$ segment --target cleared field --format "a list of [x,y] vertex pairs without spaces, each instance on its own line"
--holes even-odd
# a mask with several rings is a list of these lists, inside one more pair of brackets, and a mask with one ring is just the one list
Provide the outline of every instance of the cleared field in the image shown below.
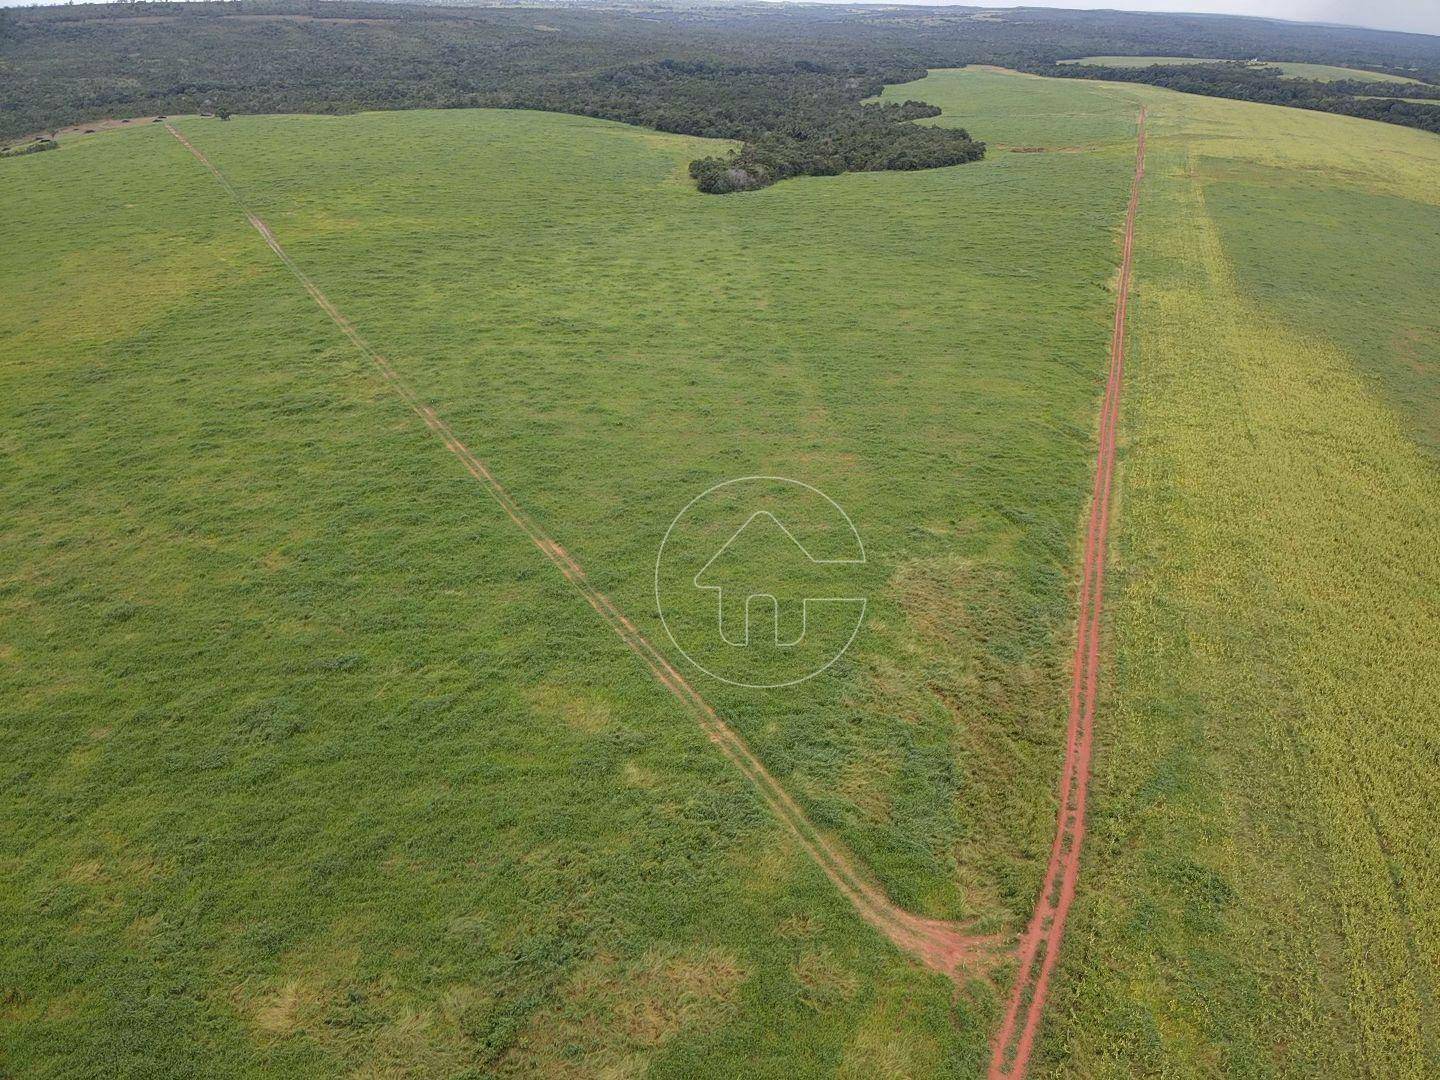
[[[1260,60],[1251,62],[1256,66],[1276,67],[1281,69],[1286,77],[1309,79],[1319,81],[1341,81],[1350,80],[1420,84],[1421,80],[1408,77],[1330,65],[1281,61]],[[1197,64],[1219,62],[1214,58],[1155,56],[1093,56],[1062,61],[1060,63],[1114,67],[1147,67],[1152,65]]]
[[[263,245],[214,180],[159,126],[74,140],[48,169],[4,172],[9,252],[4,357],[10,479],[5,550],[7,819],[7,966],[20,989],[7,1011],[9,1063],[30,1072],[111,1057],[211,1072],[499,1068],[812,1071],[976,1072],[999,996],[977,984],[952,1009],[950,988],[867,931],[670,698],[397,402]],[[711,696],[817,821],[856,852],[899,903],[1003,933],[1024,923],[1048,852],[1076,543],[1104,360],[1115,252],[1133,143],[1118,121],[1113,152],[1002,156],[973,170],[793,182],[738,201],[698,196],[682,175],[696,142],[560,115],[448,112],[181,122],[329,295],[654,639],[651,567],[669,518],[715,480],[757,472],[799,473],[852,511],[872,556],[870,623],[834,676],[779,695],[716,689]]]
[[[886,92],[932,101],[995,148],[985,163],[931,172],[797,180],[733,199],[695,194],[683,172],[705,143],[570,116],[458,111],[180,122],[306,272],[653,640],[664,640],[651,593],[656,550],[674,513],[718,479],[774,472],[818,485],[850,511],[870,553],[865,631],[832,674],[776,694],[698,683],[809,814],[908,909],[1013,936],[1034,904],[1054,828],[1080,548],[1138,105],[1149,108],[1150,164],[1141,202],[1111,609],[1086,859],[1036,1064],[1039,1074],[1426,1074],[1438,1058],[1430,973],[1440,961],[1440,890],[1430,852],[1440,720],[1436,712],[1437,415],[1434,232],[1440,139],[1378,124],[1121,86],[964,69]],[[57,1076],[103,1060],[122,1073],[962,1076],[982,1073],[1009,972],[953,989],[871,932],[674,701],[400,402],[258,238],[229,195],[159,126],[87,137],[1,167],[0,273],[0,424],[6,481],[0,564],[2,778],[0,1067]]]
[[699,1061],[781,1067],[885,1052],[914,1068],[941,1069],[961,1052],[944,1016],[949,993],[852,929],[850,912],[785,844],[755,801],[561,580],[400,409],[175,141],[159,131],[77,143],[52,195],[26,194],[25,229],[49,236],[42,272],[8,265],[7,294],[24,298],[7,329],[6,722],[5,1071],[25,1075],[110,1070],[164,1075],[402,1071],[425,1073],[653,1068],[683,1073]]
[[1440,139],[1357,122],[1189,98],[1157,103],[1155,159],[1141,232],[1122,557],[1129,585],[1116,614],[1114,761],[1099,777],[1104,794],[1089,927],[1070,959],[1072,1006],[1109,1022],[1053,1043],[1079,1073],[1154,1066],[1165,1055],[1217,1062],[1238,1073],[1429,1076],[1440,1059],[1432,979],[1440,953],[1440,890],[1430,833],[1437,796],[1440,672],[1432,662],[1440,573],[1440,481],[1433,452],[1440,349],[1432,297],[1440,270],[1427,254],[1402,269],[1415,228],[1433,234],[1439,222]]
[[[1440,269],[1429,241],[1440,228],[1440,138],[1366,122],[1102,83],[1070,106],[1086,129],[1104,93],[1148,106],[1149,153],[1139,221],[1126,395],[1109,694],[1099,717],[1089,854],[1042,1045],[1041,1072],[1087,1077],[1210,1071],[1246,1075],[1433,1075],[1440,1058],[1433,975],[1440,961],[1440,887],[1430,834],[1440,793],[1440,670],[1432,659],[1440,591],[1440,313]],[[986,101],[995,75],[961,71],[894,89],[895,95]],[[1066,124],[1067,110],[1042,100],[1052,84],[1013,76],[1014,91]]]
[[1281,68],[1286,77],[1308,79],[1319,81],[1339,81],[1354,80],[1380,82],[1391,82],[1409,84],[1418,84],[1422,81],[1409,77],[1330,65],[1282,61],[1262,61],[1267,66],[1273,66]]
[[[1022,75],[1002,69],[979,66],[960,69],[935,69],[925,80],[887,87],[880,100],[903,101],[923,87],[928,101],[942,108],[944,115],[917,123],[954,124],[972,129],[991,146],[1013,153],[996,155],[990,166],[1011,169],[1030,156],[1012,151],[1104,151],[1100,156],[1113,161],[1119,201],[1113,207],[1115,229],[1123,215],[1125,188],[1133,154],[1138,103],[1115,91],[1111,84],[1080,82],[1068,89],[1058,80]],[[1090,169],[1095,153],[1053,159],[1042,154],[1050,169]]]
[[[857,524],[872,551],[873,634],[836,677],[777,695],[714,688],[711,699],[827,824],[836,827],[900,902],[935,916],[979,915],[999,925],[1026,912],[1035,881],[1012,853],[1046,843],[1037,794],[979,774],[991,757],[979,741],[1022,733],[1003,753],[1022,776],[1048,777],[1045,754],[1059,722],[1073,521],[1083,504],[1090,418],[1103,367],[1113,232],[1122,215],[1129,139],[1081,163],[1002,159],[967,176],[962,169],[908,177],[893,201],[886,176],[782,186],[746,202],[698,198],[682,179],[683,159],[617,154],[619,147],[666,148],[670,141],[615,125],[520,114],[472,114],[458,133],[447,115],[412,114],[317,122],[349,129],[329,139],[295,139],[269,121],[206,127],[200,143],[283,237],[291,253],[489,462],[522,501],[652,637],[664,637],[653,614],[651,570],[664,528],[692,496],[728,476],[799,472],[846,507],[862,506]],[[1006,611],[1009,630],[965,631],[976,611]],[[320,188],[311,178],[350,159],[341,188]],[[546,185],[546,176],[589,166],[585,184]],[[971,712],[994,719],[982,732],[955,723]],[[437,159],[432,172],[404,165],[414,157]],[[473,187],[448,184],[455,172],[475,175]],[[328,206],[348,207],[338,230]]]
[[1120,589],[1113,609],[1113,687],[1099,724],[1090,855],[1054,1001],[1043,1065],[1057,1073],[1086,1077],[1183,1071],[1258,1074],[1433,1076],[1440,1054],[1433,976],[1440,958],[1440,891],[1431,832],[1440,789],[1440,671],[1433,662],[1440,577],[1440,479],[1436,464],[1436,402],[1440,400],[1440,325],[1433,305],[1440,269],[1423,239],[1440,229],[1440,139],[1356,121],[1126,87],[1149,107],[1150,160],[1139,225],[1119,528]]

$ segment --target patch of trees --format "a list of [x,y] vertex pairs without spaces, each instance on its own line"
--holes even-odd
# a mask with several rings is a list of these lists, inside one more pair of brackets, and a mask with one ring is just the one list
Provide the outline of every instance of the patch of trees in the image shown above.
[[29,141],[13,147],[0,147],[0,157],[15,157],[58,148],[59,143],[52,139],[42,138],[36,138]]
[[[1036,73],[1056,77],[1083,78],[1142,83],[1189,93],[1329,112],[1414,127],[1440,134],[1440,87],[1421,84],[1382,83],[1353,80],[1330,82],[1284,77],[1281,68],[1236,62],[1207,64],[1157,64],[1144,67],[1112,67],[1093,65],[1060,64],[1028,69]],[[1408,102],[1403,97],[1436,98],[1436,104]]]
[[728,155],[704,157],[691,163],[690,172],[702,192],[722,194],[755,189],[798,175],[837,175],[845,172],[922,169],[961,164],[982,158],[985,147],[962,129],[913,125],[909,121],[940,115],[940,109],[923,102],[861,104],[860,98],[878,94],[885,84],[922,78],[925,69],[900,67],[875,71],[855,70],[807,62],[782,65],[726,64],[668,60],[575,78],[533,95],[516,95],[510,104],[521,107],[570,112],[641,124],[668,132],[741,141],[742,147]]
[[720,194],[754,189],[797,175],[837,175],[844,172],[917,170],[962,164],[980,159],[985,153],[984,144],[972,139],[964,129],[894,125],[904,119],[938,114],[936,107],[908,101],[903,110],[888,111],[866,106],[858,118],[830,122],[820,128],[797,135],[791,132],[772,132],[744,145],[729,155],[702,158],[691,163],[690,172],[701,191]]

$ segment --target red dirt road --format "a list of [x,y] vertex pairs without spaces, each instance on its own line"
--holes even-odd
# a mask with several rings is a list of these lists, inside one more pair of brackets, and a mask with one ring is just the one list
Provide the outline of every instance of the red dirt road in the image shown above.
[[530,516],[481,460],[368,342],[320,289],[290,257],[268,225],[249,209],[227,177],[175,127],[167,123],[166,128],[213,176],[237,204],[253,228],[358,351],[369,360],[392,390],[429,428],[545,556],[574,585],[588,603],[648,668],[653,677],[691,714],[705,734],[742,773],[779,821],[860,915],[903,951],[958,982],[965,974],[993,962],[993,939],[973,936],[961,924],[917,916],[897,907],[835,842],[824,837],[740,737],[603,592],[594,586],[579,563]]
[[1075,896],[1086,821],[1086,802],[1091,765],[1093,727],[1098,691],[1099,643],[1112,480],[1115,456],[1135,222],[1144,170],[1145,144],[1145,111],[1142,107],[1138,120],[1136,161],[1125,225],[1116,310],[1109,353],[1110,364],[1101,413],[1097,460],[1080,587],[1076,645],[1073,662],[1066,755],[1059,789],[1060,809],[1045,882],[1017,951],[1018,965],[1011,988],[1005,1017],[994,1041],[989,1072],[990,1080],[1010,1080],[1026,1074],[1070,907]]

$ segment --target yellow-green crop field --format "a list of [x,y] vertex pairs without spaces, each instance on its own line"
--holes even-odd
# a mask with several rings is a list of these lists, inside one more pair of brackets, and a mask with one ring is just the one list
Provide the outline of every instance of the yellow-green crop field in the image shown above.
[[1093,845],[1046,1053],[1056,1071],[1085,1077],[1183,1071],[1241,1074],[1432,1076],[1440,1059],[1434,974],[1440,961],[1440,867],[1434,840],[1440,757],[1440,338],[1440,265],[1432,244],[1440,222],[1440,139],[1350,120],[1138,90],[1150,110],[1150,155],[1138,231],[1118,550],[1123,585],[1113,606],[1112,685],[1100,729]]
[[[684,174],[701,141],[564,115],[464,110],[178,121],[337,306],[651,639],[668,646],[653,603],[655,552],[673,516],[713,482],[751,474],[796,476],[837,499],[866,541],[869,609],[853,649],[824,677],[767,693],[711,682],[673,657],[813,820],[902,907],[1009,939],[1024,926],[1046,868],[1062,754],[1075,593],[1138,107],[1148,108],[1149,160],[1140,203],[1094,781],[1082,876],[1033,1067],[1036,1075],[1432,1076],[1439,1062],[1440,868],[1432,836],[1440,792],[1440,326],[1440,139],[1408,128],[1125,86],[963,69],[885,92],[932,101],[993,148],[983,163],[927,172],[799,179],[733,198],[698,195]],[[982,1076],[1010,973],[1003,954],[959,987],[918,966],[863,922],[682,709],[400,401],[259,238],[228,193],[158,124],[0,163],[0,476],[0,1073],[19,1076]]]

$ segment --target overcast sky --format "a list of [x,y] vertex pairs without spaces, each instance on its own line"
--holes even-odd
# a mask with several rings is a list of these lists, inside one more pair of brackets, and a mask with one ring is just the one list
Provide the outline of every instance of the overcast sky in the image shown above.
[[995,7],[1025,6],[1062,8],[1113,9],[1128,11],[1171,11],[1220,13],[1350,25],[1440,35],[1440,0],[1025,0],[1020,5],[1014,0],[858,0],[862,2],[888,2],[922,4],[957,3],[970,6]]
[[[1440,35],[1440,0],[1119,0],[1062,0],[1029,0],[1030,6],[1073,8],[1107,8],[1138,11],[1192,11],[1259,16],[1315,22],[1327,22]],[[965,0],[977,6],[1014,7],[1013,2],[991,2],[987,0]]]

